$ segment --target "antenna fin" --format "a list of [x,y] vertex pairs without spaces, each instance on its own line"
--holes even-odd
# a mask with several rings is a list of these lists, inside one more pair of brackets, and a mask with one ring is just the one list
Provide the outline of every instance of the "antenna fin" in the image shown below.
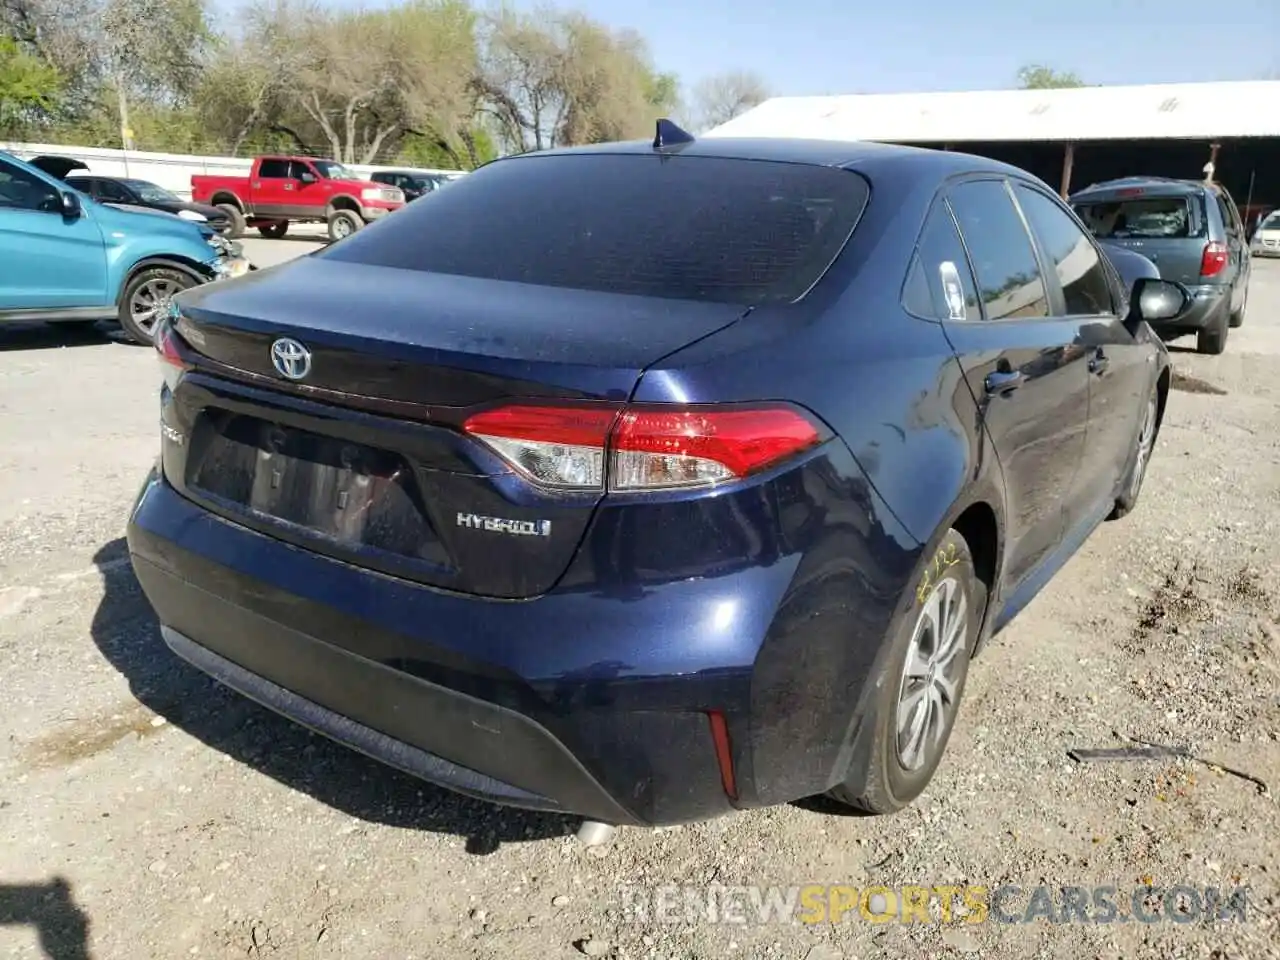
[[659,118],[656,123],[656,132],[652,147],[656,150],[694,142],[695,137],[667,118]]

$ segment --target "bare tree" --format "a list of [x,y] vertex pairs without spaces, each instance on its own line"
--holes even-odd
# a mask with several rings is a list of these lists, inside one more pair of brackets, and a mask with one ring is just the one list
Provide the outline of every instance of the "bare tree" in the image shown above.
[[725,123],[765,101],[770,96],[767,85],[759,75],[749,71],[732,71],[704,78],[694,88],[691,105],[693,122],[699,131],[705,131]]
[[233,156],[237,154],[251,134],[260,129],[282,133],[293,141],[298,149],[306,149],[306,142],[292,127],[288,113],[291,101],[297,90],[297,78],[311,57],[307,50],[302,27],[322,14],[316,0],[262,0],[243,12],[244,35],[237,43],[226,43],[206,70],[200,98],[203,116],[210,125],[226,133]]
[[476,69],[473,18],[470,7],[462,0],[411,0],[403,5],[381,10],[335,11],[312,7],[303,15],[294,14],[288,48],[293,56],[289,86],[292,102],[329,148],[334,157],[344,162],[369,162],[405,132],[451,124],[473,104],[469,88]]
[[101,16],[103,36],[102,62],[117,96],[122,145],[127,149],[133,147],[129,116],[129,98],[137,96],[172,102],[190,93],[199,79],[203,56],[213,40],[203,0],[106,0]]
[[580,13],[544,7],[528,14],[504,9],[485,19],[482,31],[483,58],[477,83],[486,109],[497,124],[507,149],[515,151],[539,150],[556,146],[642,136],[649,130],[655,117],[671,108],[676,90],[674,78],[656,73],[652,66],[646,43],[633,31],[614,31]]
[[563,69],[564,52],[555,35],[539,23],[540,14],[544,17],[551,12],[544,9],[537,14],[523,14],[504,8],[484,19],[482,45],[484,51],[481,71],[477,80],[488,110],[497,123],[506,147],[516,152],[546,149],[554,144],[555,130],[561,119],[562,102],[560,76]]
[[391,28],[394,39],[390,52],[398,81],[400,123],[393,134],[413,133],[435,143],[460,161],[464,152],[473,167],[479,160],[473,132],[479,105],[475,80],[478,70],[475,15],[470,5],[460,0],[448,0],[434,4],[413,3],[391,11]]

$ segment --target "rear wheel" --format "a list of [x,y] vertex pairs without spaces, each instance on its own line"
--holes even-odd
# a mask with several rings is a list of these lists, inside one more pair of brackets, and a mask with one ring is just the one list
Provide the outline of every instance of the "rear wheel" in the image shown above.
[[1197,343],[1197,351],[1202,354],[1217,355],[1224,352],[1229,330],[1229,306],[1221,310],[1210,326],[1202,329],[1198,332]]
[[359,214],[349,210],[341,209],[332,212],[328,218],[328,236],[331,241],[337,241],[349,236],[365,225]]
[[862,811],[877,814],[892,813],[906,806],[923,792],[939,765],[954,724],[967,675],[969,661],[985,610],[988,589],[976,574],[970,549],[962,535],[952,528],[917,574],[912,611],[902,622],[880,676],[872,680],[876,692],[866,720],[871,725],[872,745],[866,771],[851,771],[845,782],[830,790],[833,798]]
[[1147,403],[1131,457],[1130,466],[1121,491],[1108,518],[1113,520],[1121,518],[1131,512],[1138,499],[1153,448],[1158,426],[1159,414],[1158,390],[1153,390]]
[[1248,290],[1246,284],[1246,289],[1242,298],[1239,309],[1231,314],[1229,327],[1235,328],[1242,327],[1244,320],[1248,297]]
[[273,239],[279,239],[286,235],[289,225],[288,221],[277,221],[259,225],[258,229],[260,233],[264,238]]
[[152,343],[156,323],[167,314],[172,298],[178,293],[195,285],[197,279],[176,268],[157,266],[142,269],[127,283],[119,304],[118,319],[126,334],[137,343]]
[[224,235],[230,239],[238,239],[243,236],[246,228],[245,218],[239,207],[234,204],[225,202],[214,205],[229,217],[229,225]]

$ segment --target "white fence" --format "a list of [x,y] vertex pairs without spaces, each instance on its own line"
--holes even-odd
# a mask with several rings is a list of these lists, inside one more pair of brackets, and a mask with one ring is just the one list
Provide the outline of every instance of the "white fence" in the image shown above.
[[[191,176],[195,174],[219,174],[247,176],[252,163],[250,158],[221,157],[127,151],[102,148],[30,143],[10,143],[0,141],[0,151],[8,152],[22,159],[43,155],[73,158],[84,162],[91,172],[106,176],[129,177],[150,181],[189,199],[191,191]],[[392,169],[411,169],[433,173],[456,173],[460,171],[350,164],[348,168],[364,177],[377,170]]]

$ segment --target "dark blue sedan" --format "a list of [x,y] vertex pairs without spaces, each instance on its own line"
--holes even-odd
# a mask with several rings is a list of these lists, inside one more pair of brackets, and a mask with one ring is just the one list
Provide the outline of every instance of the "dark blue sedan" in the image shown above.
[[1101,521],[1134,508],[1171,383],[1167,354],[1146,323],[1178,314],[1186,289],[1155,277],[1127,285],[1075,216],[1045,184],[1020,170],[968,155],[877,145],[691,138],[668,126],[654,142],[616,144],[506,158],[322,251],[250,277],[187,291],[156,338],[163,365],[161,459],[141,491],[128,528],[134,568],[174,651],[229,686],[313,729],[431,782],[497,803],[577,814],[599,824],[673,824],[825,793],[866,812],[894,812],[920,795],[938,766],[956,717],[971,659],[1055,574]]

